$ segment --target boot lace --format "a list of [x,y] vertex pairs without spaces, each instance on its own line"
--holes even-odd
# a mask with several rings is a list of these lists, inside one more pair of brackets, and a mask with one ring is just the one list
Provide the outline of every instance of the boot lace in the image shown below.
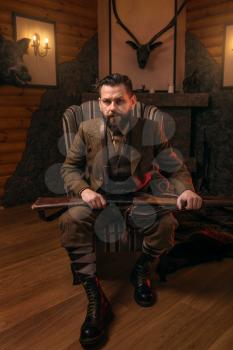
[[142,285],[143,284],[148,284],[148,279],[149,281],[148,275],[148,271],[146,267],[142,265],[138,264],[140,265],[137,265],[136,272],[136,276],[138,284]]
[[86,320],[90,320],[95,319],[98,317],[98,311],[100,307],[101,301],[101,296],[97,286],[91,281],[87,281],[85,285],[85,287],[89,303],[88,304],[87,311]]

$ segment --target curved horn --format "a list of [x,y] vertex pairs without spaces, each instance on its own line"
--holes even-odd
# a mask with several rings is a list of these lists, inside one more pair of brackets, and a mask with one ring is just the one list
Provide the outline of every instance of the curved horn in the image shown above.
[[135,36],[124,24],[119,17],[117,11],[116,7],[115,0],[112,0],[112,5],[114,14],[116,18],[118,24],[130,35],[132,39],[134,39],[135,42],[140,45],[139,41],[138,40]]
[[189,0],[184,0],[184,1],[173,18],[172,19],[164,28],[153,36],[148,43],[149,44],[151,44],[156,40],[164,33],[168,30],[175,25],[177,17],[184,7],[188,1]]

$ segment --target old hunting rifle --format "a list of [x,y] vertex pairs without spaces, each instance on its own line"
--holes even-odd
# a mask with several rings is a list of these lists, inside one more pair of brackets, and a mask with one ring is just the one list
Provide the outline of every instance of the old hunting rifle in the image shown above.
[[[81,198],[77,197],[39,197],[32,206],[32,210],[37,210],[40,218],[45,221],[50,221],[54,220],[64,213],[70,207],[81,205],[85,203]],[[148,194],[138,193],[134,196],[110,196],[106,198],[109,205],[113,204],[118,204],[151,205],[166,208],[172,211],[176,211],[179,210],[176,205],[177,199],[177,195],[172,195],[160,197]],[[202,197],[203,201],[203,207],[233,207],[233,197],[211,196]],[[60,209],[54,213],[50,215],[46,216],[45,211],[48,209],[55,209],[60,208]]]

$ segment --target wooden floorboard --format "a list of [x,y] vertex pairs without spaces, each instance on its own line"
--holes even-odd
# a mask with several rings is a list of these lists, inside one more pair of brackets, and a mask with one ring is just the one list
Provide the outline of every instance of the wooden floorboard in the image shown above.
[[[35,213],[31,211],[28,205],[0,210],[0,279],[1,283],[0,298],[1,311],[0,320],[0,350],[70,350],[81,349],[78,339],[80,328],[85,316],[86,298],[81,286],[72,286],[72,282],[68,258],[64,250],[60,245],[59,237],[58,222],[47,223],[40,221]],[[135,304],[133,297],[133,288],[129,283],[128,276],[138,254],[117,253],[98,257],[98,265],[103,287],[113,307],[115,318],[109,330],[109,340],[103,349],[166,350],[188,349],[207,350],[233,350],[233,260],[229,259],[219,262],[212,262],[180,270],[168,276],[168,283],[160,283],[155,276],[155,283],[157,301],[153,307],[144,309]]]

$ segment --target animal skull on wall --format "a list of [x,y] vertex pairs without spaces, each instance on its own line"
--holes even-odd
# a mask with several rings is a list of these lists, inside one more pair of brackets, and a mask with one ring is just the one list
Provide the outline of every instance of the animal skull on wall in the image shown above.
[[170,22],[162,29],[157,33],[145,44],[141,44],[136,37],[126,26],[121,20],[117,12],[115,0],[112,0],[112,5],[114,14],[116,18],[117,22],[130,36],[134,41],[129,40],[125,42],[137,51],[137,58],[138,64],[141,69],[145,68],[146,65],[150,55],[151,51],[162,44],[162,42],[161,41],[155,42],[159,37],[175,25],[177,20],[177,17],[187,3],[187,0],[184,0],[184,1]]
[[18,86],[22,86],[31,81],[31,77],[26,66],[23,61],[23,56],[27,51],[31,39],[25,38],[21,39],[17,41],[14,41],[6,39],[0,34],[0,84],[10,84]]

